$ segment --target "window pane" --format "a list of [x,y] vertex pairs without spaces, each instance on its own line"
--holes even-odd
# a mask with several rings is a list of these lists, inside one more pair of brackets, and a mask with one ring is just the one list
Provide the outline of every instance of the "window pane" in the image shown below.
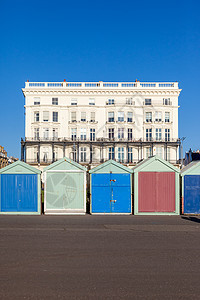
[[77,99],[71,99],[71,105],[77,105]]
[[146,112],[146,122],[152,122],[152,112]]
[[86,120],[86,112],[81,112],[81,121],[85,122]]
[[76,112],[71,112],[71,121],[74,122],[76,121]]
[[58,98],[52,98],[52,105],[58,105]]
[[58,112],[53,112],[53,122],[58,122]]
[[124,120],[124,112],[118,112],[118,122],[123,122]]
[[151,99],[145,99],[145,105],[151,105]]
[[89,99],[89,105],[95,105],[95,99]]
[[95,122],[95,112],[91,112],[91,122]]
[[49,112],[48,111],[44,111],[43,114],[43,121],[46,121],[44,122],[49,121]]
[[34,112],[34,122],[39,122],[39,112]]
[[170,122],[170,113],[169,112],[165,112],[165,122]]

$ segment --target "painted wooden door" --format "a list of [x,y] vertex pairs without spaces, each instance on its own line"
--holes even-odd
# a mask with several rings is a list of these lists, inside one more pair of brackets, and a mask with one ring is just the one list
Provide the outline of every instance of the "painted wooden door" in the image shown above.
[[175,172],[140,172],[138,175],[139,186],[138,187],[138,212],[175,212]]
[[130,174],[120,174],[107,173],[103,174],[92,174],[92,213],[131,213],[131,193],[130,178]]
[[66,210],[68,209],[73,210],[80,209],[84,210],[84,196],[85,192],[84,185],[84,172],[46,172],[46,184],[45,195],[46,209],[55,210]]
[[199,214],[200,214],[200,175],[185,175],[184,178],[184,213]]
[[37,184],[38,186],[37,178],[37,174],[1,174],[1,212],[36,212],[38,209],[38,191]]

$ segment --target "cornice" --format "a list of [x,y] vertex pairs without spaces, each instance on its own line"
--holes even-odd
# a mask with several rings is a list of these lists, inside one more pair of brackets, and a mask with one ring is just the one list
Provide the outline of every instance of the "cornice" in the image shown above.
[[179,95],[181,91],[181,89],[171,90],[153,90],[149,89],[141,90],[94,90],[55,90],[43,89],[39,90],[39,89],[35,90],[31,89],[22,89],[24,96],[37,95],[59,95],[75,96],[84,95],[91,96],[106,95],[113,96],[122,95],[129,96],[158,95]]

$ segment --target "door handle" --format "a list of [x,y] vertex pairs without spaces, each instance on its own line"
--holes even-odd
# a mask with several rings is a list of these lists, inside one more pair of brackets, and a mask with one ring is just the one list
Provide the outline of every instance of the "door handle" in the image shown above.
[[116,182],[116,180],[109,180],[112,182]]
[[112,202],[116,203],[117,200],[110,200],[110,202]]

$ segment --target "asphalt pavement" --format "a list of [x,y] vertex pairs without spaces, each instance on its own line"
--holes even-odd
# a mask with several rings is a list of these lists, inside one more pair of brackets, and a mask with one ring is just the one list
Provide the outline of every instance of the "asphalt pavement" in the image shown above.
[[178,299],[200,299],[200,219],[197,215],[193,217],[181,216],[113,216],[43,216],[0,216],[0,299]]

